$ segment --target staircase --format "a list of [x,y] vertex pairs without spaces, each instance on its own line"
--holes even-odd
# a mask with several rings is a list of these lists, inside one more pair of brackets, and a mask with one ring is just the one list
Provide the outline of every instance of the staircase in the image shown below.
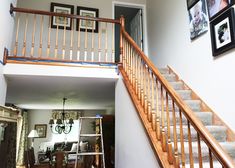
[[[174,73],[170,67],[166,68],[160,68],[159,70],[160,72],[175,90],[188,106],[192,109],[194,113],[203,124],[213,136],[219,143],[226,152],[231,156],[234,161],[235,159],[235,144],[234,137],[228,137],[227,132],[232,131],[225,125],[219,124],[214,121],[214,117],[215,113],[212,111],[204,111],[202,103],[205,104],[200,98],[197,99],[193,98],[193,94],[195,94],[183,81],[179,79],[178,75]],[[197,136],[197,132],[191,127],[191,133],[192,145],[194,165],[195,167],[199,167],[198,150]],[[208,148],[204,142],[201,142],[201,152],[203,164],[203,167],[210,167],[209,158]],[[190,167],[189,160],[189,146],[187,140],[188,135],[184,134],[185,141],[184,146],[186,158],[186,167]],[[183,127],[183,131],[187,133],[187,121],[185,117],[182,118]],[[180,121],[179,120],[179,114],[176,109],[176,122]],[[215,162],[213,166],[216,168],[221,166],[220,164]],[[181,145],[179,142],[178,147],[181,152]],[[170,112],[170,119],[173,120],[172,114]],[[179,129],[177,129],[177,133],[179,136]],[[220,121],[221,124],[224,121]],[[171,125],[171,131],[173,128]],[[172,108],[171,104],[169,107]],[[172,111],[171,109],[168,110]],[[178,154],[181,155],[181,153]]]
[[192,168],[197,167],[211,167],[235,168],[235,138],[234,133],[198,96],[195,92],[188,87],[174,72],[170,67],[158,69],[139,48],[125,30],[121,21],[121,28],[120,51],[122,60],[122,64],[119,68],[128,91],[136,108],[152,146],[161,167],[173,168],[174,167],[188,167]]

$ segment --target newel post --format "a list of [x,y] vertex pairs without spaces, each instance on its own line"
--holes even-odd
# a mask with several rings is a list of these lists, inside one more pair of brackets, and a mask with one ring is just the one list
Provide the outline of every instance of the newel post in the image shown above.
[[122,31],[125,30],[125,19],[123,15],[121,15],[120,20],[120,62],[123,63],[123,38]]

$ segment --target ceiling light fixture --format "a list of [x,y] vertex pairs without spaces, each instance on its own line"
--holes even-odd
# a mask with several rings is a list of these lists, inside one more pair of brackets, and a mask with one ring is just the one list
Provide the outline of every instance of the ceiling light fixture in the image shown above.
[[[68,98],[63,98],[63,109],[61,115],[60,115],[61,117],[56,120],[56,123],[54,121],[54,119],[50,119],[49,123],[51,128],[51,130],[53,133],[57,133],[59,134],[63,133],[66,134],[70,133],[71,129],[72,131],[72,126],[74,123],[73,119],[71,118],[67,121],[65,117],[65,109],[64,111],[65,102],[67,99]],[[54,127],[54,128],[53,130],[53,125]],[[55,124],[57,125],[55,125],[53,124]],[[67,117],[67,114],[66,115]]]

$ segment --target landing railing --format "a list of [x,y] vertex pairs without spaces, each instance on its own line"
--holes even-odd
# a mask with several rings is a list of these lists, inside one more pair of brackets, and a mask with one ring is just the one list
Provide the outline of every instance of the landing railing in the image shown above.
[[[234,168],[235,164],[230,157],[222,148],[201,122],[197,118],[191,109],[187,106],[163,77],[158,70],[140,49],[124,29],[124,20],[122,17],[121,22],[121,38],[120,43],[123,66],[120,69],[129,92],[137,108],[152,142],[152,146],[154,147],[163,167],[167,167],[166,163],[175,167],[186,167],[186,162],[190,168],[197,167],[203,168],[205,162],[209,163],[209,166],[212,168],[215,162],[225,168]],[[208,149],[208,153],[205,155],[205,151],[202,151],[202,146],[206,145]],[[197,142],[196,149],[192,142],[193,140]],[[196,136],[192,138],[192,132],[196,131]],[[167,156],[166,162],[164,162],[164,156]],[[198,156],[194,156],[196,152]],[[188,146],[187,151],[185,146]],[[209,158],[207,161],[205,157]],[[160,151],[158,147],[158,146],[160,146]],[[197,165],[195,162],[196,159]]]
[[115,24],[120,24],[120,20],[116,20],[104,18],[87,17],[75,15],[50,12],[30,9],[18,8],[11,6],[10,12],[15,16],[15,27],[14,38],[11,51],[9,51],[6,59],[20,60],[36,60],[58,62],[77,62],[100,63],[115,63]]

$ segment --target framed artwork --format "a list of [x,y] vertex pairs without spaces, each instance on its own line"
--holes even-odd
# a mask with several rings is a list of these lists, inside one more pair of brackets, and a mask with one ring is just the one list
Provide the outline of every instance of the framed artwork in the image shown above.
[[209,20],[213,20],[214,18],[220,14],[225,10],[229,8],[233,3],[234,5],[234,0],[205,0],[207,1],[207,5],[208,9]]
[[35,124],[35,129],[37,132],[39,136],[39,138],[46,138],[47,128],[47,124]]
[[235,27],[234,23],[235,24],[234,10],[235,9],[231,8],[230,9],[223,13],[223,14],[216,18],[210,23],[211,35],[212,52],[213,56],[216,56],[230,49],[235,47]]
[[[51,22],[51,28],[57,28],[57,25],[59,29],[64,29],[64,25],[65,26],[67,30],[71,30],[72,26],[72,23],[71,18],[62,17],[58,16],[53,16]],[[74,6],[65,4],[53,3],[51,3],[51,7],[50,11],[53,12],[64,14],[74,14]]]
[[192,7],[193,5],[199,1],[200,0],[187,0],[187,7],[188,9]]
[[190,36],[191,40],[192,40],[204,33],[208,31],[209,24],[208,22],[208,18],[206,9],[206,5],[205,0],[199,0],[197,3],[192,6],[189,10],[189,20]]
[[[93,32],[93,30],[96,34],[98,31],[98,22],[96,21],[88,20],[78,19],[77,22],[77,30],[80,29],[80,31],[85,31],[87,30],[89,32]],[[99,10],[95,8],[90,8],[78,6],[77,9],[77,15],[88,17],[99,17]]]

